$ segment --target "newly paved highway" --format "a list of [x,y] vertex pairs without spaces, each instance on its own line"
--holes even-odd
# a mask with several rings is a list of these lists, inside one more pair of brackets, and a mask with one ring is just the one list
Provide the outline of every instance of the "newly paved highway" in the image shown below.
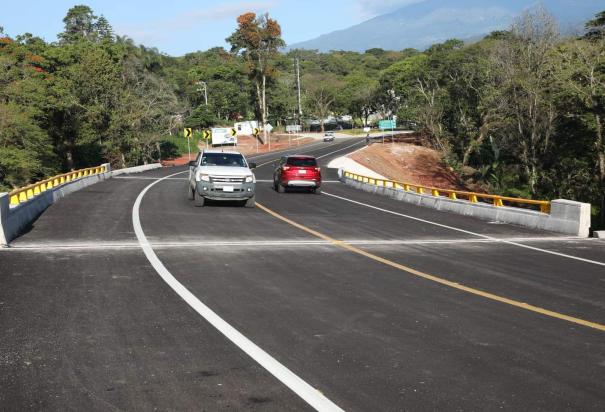
[[[171,410],[213,411],[232,410],[343,410],[358,411],[477,410],[605,410],[605,243],[589,239],[576,239],[426,209],[361,192],[337,182],[324,183],[324,194],[276,193],[271,187],[273,154],[257,157],[257,209],[219,204],[197,209],[186,197],[184,168],[169,168],[108,180],[68,196],[48,209],[28,232],[0,252],[0,410],[72,410],[76,411]],[[319,156],[322,165],[364,143],[352,139],[316,144],[297,151]],[[336,181],[336,171],[323,169],[325,181]]]

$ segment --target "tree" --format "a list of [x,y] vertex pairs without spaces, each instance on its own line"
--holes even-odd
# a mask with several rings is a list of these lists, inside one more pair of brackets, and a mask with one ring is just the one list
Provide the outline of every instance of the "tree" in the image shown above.
[[[269,18],[268,13],[257,17],[255,13],[244,13],[237,18],[238,28],[226,41],[231,44],[231,52],[243,55],[249,75],[254,83],[256,91],[256,99],[262,124],[266,125],[268,116],[266,94],[267,78],[276,75],[270,60],[276,55],[279,48],[285,46],[285,42],[281,38],[281,28],[276,20]],[[263,126],[263,139],[267,141],[267,131]]]
[[[588,121],[594,131],[593,151],[597,170],[596,176],[600,193],[599,201],[601,212],[600,216],[601,224],[605,224],[605,127],[605,36],[591,35],[586,40],[578,39],[570,41],[559,47],[557,59],[558,66],[557,75],[559,82],[558,86],[571,95],[573,104],[581,107],[583,112],[592,118]],[[605,21],[605,12],[599,14]]]
[[[344,78],[344,87],[341,93],[345,100],[345,106],[351,115],[358,116],[361,120],[364,126],[368,126],[368,117],[377,108],[376,96],[379,84],[377,80],[366,76],[361,73],[357,72]],[[370,49],[373,50],[383,50],[381,49]]]
[[95,29],[97,17],[94,14],[91,8],[85,5],[76,5],[68,10],[67,14],[63,20],[65,26],[64,31],[58,35],[61,43],[72,43],[81,40],[87,40],[92,41],[96,39],[96,34]]
[[200,129],[212,127],[217,123],[217,119],[215,115],[210,107],[205,105],[201,105],[194,109],[192,113],[185,121],[185,126],[188,127],[200,128]]
[[585,26],[587,31],[584,37],[587,39],[592,39],[592,40],[605,38],[605,11],[602,11],[595,16],[595,18],[587,22]]
[[328,73],[322,73],[318,74],[308,74],[303,77],[303,86],[305,90],[306,102],[308,106],[308,112],[317,117],[320,122],[321,131],[324,132],[324,124],[325,120],[331,113],[332,106],[336,98],[337,93],[342,87],[342,83],[334,74]]
[[510,144],[519,148],[518,152],[531,194],[536,195],[541,163],[541,156],[546,153],[555,129],[555,121],[558,116],[554,103],[554,99],[551,86],[553,81],[552,72],[553,64],[551,54],[559,37],[557,26],[552,16],[543,7],[524,13],[513,25],[511,38],[501,42],[492,59],[493,68],[497,73],[496,83],[499,96],[505,103],[503,111],[508,120],[506,128],[502,130],[505,139],[512,139]]
[[94,26],[95,32],[96,30],[97,37],[99,41],[113,41],[114,37],[113,29],[106,18],[102,14],[97,20]]

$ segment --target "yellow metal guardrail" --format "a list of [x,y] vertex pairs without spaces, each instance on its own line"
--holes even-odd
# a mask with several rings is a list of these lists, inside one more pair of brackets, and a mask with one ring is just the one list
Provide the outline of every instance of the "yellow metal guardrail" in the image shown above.
[[107,172],[107,167],[103,165],[100,166],[77,170],[55,176],[52,177],[9,192],[10,202],[10,206],[13,207],[25,202],[50,189],[72,181],[84,177]]
[[438,188],[427,186],[409,183],[373,178],[344,171],[344,175],[353,180],[378,186],[395,188],[413,192],[420,194],[429,194],[436,197],[446,197],[452,200],[466,200],[472,203],[490,203],[494,206],[498,207],[516,204],[539,206],[541,213],[550,213],[550,202],[546,201],[516,198],[480,193]]

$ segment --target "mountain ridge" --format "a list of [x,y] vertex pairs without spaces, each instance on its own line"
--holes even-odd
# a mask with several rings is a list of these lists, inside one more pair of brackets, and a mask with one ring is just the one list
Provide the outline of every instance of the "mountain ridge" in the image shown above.
[[529,2],[522,0],[495,0],[486,6],[485,1],[475,0],[462,0],[453,5],[451,0],[425,0],[421,2],[402,7],[394,11],[374,17],[345,29],[337,30],[309,40],[288,45],[288,49],[314,49],[324,52],[332,50],[363,51],[373,48],[381,48],[387,50],[401,50],[407,48],[425,49],[431,45],[453,38],[464,40],[478,38],[493,31],[507,29],[516,17],[526,9],[542,4],[557,18],[563,31],[568,31],[573,28],[582,27],[583,23],[605,8],[600,0],[547,0],[540,2]]

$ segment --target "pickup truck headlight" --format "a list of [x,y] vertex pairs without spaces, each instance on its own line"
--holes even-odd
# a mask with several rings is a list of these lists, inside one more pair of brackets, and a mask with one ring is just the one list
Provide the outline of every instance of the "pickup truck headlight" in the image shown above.
[[209,182],[210,180],[210,179],[209,175],[198,172],[196,175],[196,181],[204,181]]
[[252,176],[248,176],[245,178],[245,182],[248,183],[253,183],[255,182],[255,178],[254,175],[250,175]]

